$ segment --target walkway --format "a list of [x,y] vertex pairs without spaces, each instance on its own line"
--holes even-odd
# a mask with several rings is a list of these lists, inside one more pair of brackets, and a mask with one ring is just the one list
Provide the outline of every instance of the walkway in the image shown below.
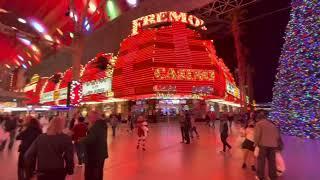
[[[220,153],[221,147],[220,140],[217,130],[210,129],[203,124],[199,124],[198,128],[200,132],[200,139],[193,141],[190,145],[180,144],[180,132],[177,124],[164,124],[152,125],[150,129],[150,135],[148,139],[146,152],[136,151],[136,134],[131,134],[127,132],[125,127],[121,128],[119,133],[115,138],[109,137],[108,141],[110,158],[106,162],[104,174],[104,179],[109,180],[213,180],[249,180],[254,179],[254,173],[249,169],[245,170],[241,169],[241,158],[240,141],[237,135],[237,128],[233,128],[232,135],[229,139],[234,148],[228,153],[224,154]],[[320,176],[319,169],[316,163],[320,162],[320,142],[309,140],[303,140],[291,137],[285,137],[285,147],[284,156],[287,166],[287,171],[279,180],[319,180]],[[0,154],[0,180],[16,180],[16,165],[17,159],[16,144],[15,149],[11,152],[6,150]],[[74,176],[67,179],[82,180],[83,168],[76,167]]]

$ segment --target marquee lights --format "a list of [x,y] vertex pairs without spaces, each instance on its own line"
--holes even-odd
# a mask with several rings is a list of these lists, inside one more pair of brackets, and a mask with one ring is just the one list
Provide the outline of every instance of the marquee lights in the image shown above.
[[192,94],[195,95],[203,96],[207,96],[212,94],[214,90],[213,87],[209,86],[193,86],[192,89]]
[[180,12],[170,11],[166,11],[168,12],[161,12],[144,16],[132,21],[132,35],[135,35],[144,27],[154,24],[169,22],[179,22],[184,23],[190,25],[194,27],[201,27],[201,29],[206,30],[206,27],[202,25],[204,25],[204,21],[200,19],[193,15],[190,15],[186,13]]
[[154,91],[157,92],[176,92],[176,86],[174,85],[155,85],[153,88]]
[[215,74],[213,70],[192,69],[185,69],[167,68],[156,68],[154,71],[154,78],[157,80],[173,80],[192,81],[213,81],[215,77]]
[[82,100],[82,90],[81,83],[78,81],[71,81],[70,96],[70,104],[74,106],[79,106]]

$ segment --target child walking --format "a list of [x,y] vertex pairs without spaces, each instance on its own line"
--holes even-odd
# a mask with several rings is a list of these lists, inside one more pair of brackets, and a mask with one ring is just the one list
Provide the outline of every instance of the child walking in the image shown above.
[[140,115],[137,120],[137,124],[138,138],[137,149],[139,149],[141,144],[142,148],[142,150],[145,151],[146,149],[145,145],[148,131],[149,131],[148,126],[148,124],[145,118],[141,115]]

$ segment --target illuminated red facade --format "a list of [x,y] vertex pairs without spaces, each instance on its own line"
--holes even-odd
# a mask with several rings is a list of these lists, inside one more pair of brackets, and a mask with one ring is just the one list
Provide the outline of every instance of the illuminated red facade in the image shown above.
[[[81,78],[80,81],[82,84],[90,82],[92,82],[107,78],[112,78],[112,73],[110,69],[110,66],[111,68],[113,62],[111,62],[112,56],[112,54],[99,53],[94,59],[93,59],[86,64],[81,74]],[[86,95],[82,96],[82,102],[97,102],[108,99],[108,98],[106,93],[96,93],[98,94],[94,94]]]
[[68,87],[68,82],[74,82],[71,88],[76,89],[77,94],[70,90],[71,99],[76,99],[75,104],[90,102],[103,102],[111,97],[130,100],[143,99],[181,98],[188,99],[215,99],[224,100],[232,102],[239,102],[238,89],[235,85],[235,81],[222,59],[217,57],[215,48],[211,40],[203,40],[197,31],[190,29],[190,26],[177,20],[183,20],[183,13],[178,16],[168,16],[166,20],[176,20],[160,28],[146,29],[142,29],[146,19],[150,20],[151,15],[136,20],[141,26],[137,34],[132,35],[127,38],[121,43],[118,57],[113,56],[112,54],[100,53],[85,65],[81,72],[81,77],[79,82],[72,81],[72,69],[68,69],[64,74],[57,74],[51,77],[45,82],[40,94],[40,103],[47,105],[66,105],[66,93],[62,90]]
[[[55,100],[55,95],[54,93],[56,89],[57,85],[61,79],[62,75],[61,73],[58,73],[48,78],[44,84],[40,93],[40,103],[46,105],[52,106],[56,105]],[[54,94],[46,97],[51,97],[45,100],[47,101],[43,102],[41,101],[43,94],[50,94],[48,93]]]
[[37,81],[31,82],[25,86],[24,91],[27,98],[28,99],[24,101],[24,104],[39,104],[40,98],[40,93],[42,89],[42,88],[47,80],[47,78],[46,77],[42,78],[38,77]]
[[215,49],[211,41],[202,40],[199,33],[186,27],[186,25],[181,23],[173,23],[172,25],[156,29],[143,30],[137,35],[129,37],[122,42],[114,72],[113,81],[113,89],[115,93],[115,97],[125,97],[131,99],[149,97],[156,97],[159,91],[172,91],[173,95],[180,96],[190,96],[200,89],[209,87],[213,89],[206,94],[206,98],[216,98],[225,96],[226,88],[226,74],[230,75],[221,67],[222,61],[218,59],[215,53]]
[[[58,85],[57,84],[57,89],[59,89],[68,88],[68,84],[72,81],[72,68],[70,68],[66,70],[63,75]],[[55,104],[60,105],[66,105],[67,103],[67,99],[62,99],[55,102],[57,103]]]

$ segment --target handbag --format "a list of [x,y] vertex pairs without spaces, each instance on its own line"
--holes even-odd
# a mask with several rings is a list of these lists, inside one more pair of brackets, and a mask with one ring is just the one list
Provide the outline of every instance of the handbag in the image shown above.
[[258,157],[259,153],[259,148],[260,147],[256,146],[254,152],[254,156],[257,157]]
[[280,176],[283,174],[286,169],[285,163],[281,153],[282,152],[278,151],[276,153],[276,163],[277,171],[277,175]]

